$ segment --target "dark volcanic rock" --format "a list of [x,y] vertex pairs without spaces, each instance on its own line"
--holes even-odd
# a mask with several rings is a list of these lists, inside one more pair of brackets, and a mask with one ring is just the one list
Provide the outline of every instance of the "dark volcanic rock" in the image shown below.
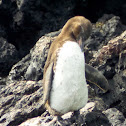
[[55,31],[61,28],[68,19],[73,16],[73,8],[74,8],[76,4],[76,0],[63,1],[53,1],[53,5],[51,0],[42,0],[44,1],[38,0],[3,0],[0,5],[0,18],[1,16],[0,25],[0,33],[2,33],[0,36],[6,36],[7,39],[9,43],[12,43],[18,50],[21,58],[28,54],[30,49],[34,46],[37,40],[43,35],[52,31]]
[[8,75],[9,72],[12,66],[19,60],[19,56],[17,51],[15,47],[15,46],[10,43],[7,42],[7,40],[1,37],[0,40],[0,76],[4,76],[3,77]]
[[14,45],[13,46],[10,42],[9,44],[8,42],[5,38],[1,37],[0,38],[0,91],[2,87],[6,85],[7,77],[9,73],[9,72],[14,64],[18,62],[16,61],[19,61],[19,55],[17,50]]
[[108,118],[110,123],[111,123],[112,126],[125,126],[126,124],[126,120],[122,113],[115,108],[111,108],[107,110],[103,113],[108,117],[106,118]]
[[19,124],[23,121],[29,118],[34,117],[40,115],[41,115],[44,110],[43,106],[42,105],[42,90],[43,92],[42,85],[42,81],[37,82],[33,81],[20,81],[18,82],[12,83],[8,86],[5,87],[7,88],[2,89],[0,93],[0,125],[5,126],[15,126]]
[[11,81],[28,80],[39,80],[43,78],[43,68],[47,57],[47,53],[51,43],[54,39],[54,38],[44,36],[40,38],[34,47],[34,48],[31,49],[30,53],[23,58],[23,59],[13,66],[9,74],[8,79],[8,83],[13,82]]
[[[74,114],[74,115],[70,112],[62,116],[63,120],[60,120],[61,125],[65,126],[69,125],[74,126],[78,125],[78,126],[82,125],[84,126],[88,125],[90,126],[94,125],[96,126],[96,125],[100,126],[101,125],[106,126],[110,126],[110,124],[106,116],[105,117],[105,113],[104,115],[101,110],[104,110],[105,106],[104,102],[100,99],[97,99],[96,97],[95,102],[91,102],[87,103],[88,104],[77,113]],[[35,126],[47,125],[51,126],[50,121],[51,120],[55,119],[54,118],[53,116],[48,116],[50,115],[46,112],[40,117],[39,117],[32,119],[28,120],[20,125],[21,126],[26,126],[26,125],[30,126],[34,125]],[[53,124],[55,126],[59,125],[57,121]]]
[[92,1],[90,0],[72,0],[66,1],[62,0],[58,1],[59,0],[54,0],[52,4],[52,0],[2,0],[0,2],[0,18],[1,16],[0,25],[0,36],[7,38],[8,42],[13,44],[19,51],[21,58],[28,54],[30,49],[31,49],[39,38],[46,33],[48,33],[60,29],[70,17],[72,17],[76,15],[82,15],[94,22],[105,13],[113,13],[113,14],[121,16],[121,17],[125,24],[126,18],[126,11],[125,13],[126,4],[125,0],[119,0],[115,1],[111,0],[108,0],[104,1],[99,7],[99,0]]
[[[126,124],[126,120],[122,113],[115,108],[111,108],[104,111],[103,111],[105,108],[104,104],[100,104],[103,103],[105,103],[100,99],[95,99],[95,102],[89,102],[85,107],[80,110],[80,115],[77,115],[71,116],[71,113],[69,113],[63,116],[63,119],[65,120],[60,120],[60,123],[64,126],[68,125],[77,126],[75,125],[81,126],[79,125],[88,126],[119,126],[125,126]],[[20,125],[21,126],[33,126],[31,125],[37,126],[46,125],[50,125],[48,121],[46,122],[44,122],[44,115],[43,113],[42,117],[38,117],[28,120]],[[57,126],[58,124],[58,122],[55,122],[54,126]],[[54,119],[52,118],[54,117],[50,117],[50,120]]]
[[126,26],[124,25],[120,22],[120,18],[118,16],[110,15],[105,14],[106,15],[104,15],[96,22],[97,23],[93,25],[93,29],[91,37],[85,42],[85,47],[84,47],[86,59],[86,61],[88,64],[90,59],[91,61],[92,56],[95,55],[96,52],[101,48],[108,43],[108,41],[115,37],[120,35],[125,29],[126,31]]
[[126,31],[119,36],[109,41],[107,45],[102,47],[98,52],[94,54],[94,57],[90,60],[90,64],[92,64],[95,66],[104,73],[105,76],[109,79],[109,83],[111,88],[111,90],[104,98],[106,99],[106,103],[111,107],[114,107],[120,110],[124,115],[126,118],[126,111],[125,107],[126,102],[125,98],[126,94],[126,83],[125,64],[125,60],[126,52],[125,54],[126,48]]

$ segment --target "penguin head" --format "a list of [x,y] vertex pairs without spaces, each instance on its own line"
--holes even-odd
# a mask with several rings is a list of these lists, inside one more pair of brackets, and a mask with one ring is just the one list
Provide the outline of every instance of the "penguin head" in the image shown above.
[[66,37],[63,37],[70,41],[74,41],[78,43],[81,48],[82,49],[84,45],[84,41],[90,36],[92,29],[92,25],[90,21],[84,17],[82,16],[76,16],[68,20],[66,24],[64,26],[61,32],[61,35]]

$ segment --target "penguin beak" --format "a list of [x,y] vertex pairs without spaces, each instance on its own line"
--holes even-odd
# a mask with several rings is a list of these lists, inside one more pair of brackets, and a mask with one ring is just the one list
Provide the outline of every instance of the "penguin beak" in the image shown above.
[[83,53],[84,49],[84,39],[80,37],[80,40],[79,38],[78,43]]

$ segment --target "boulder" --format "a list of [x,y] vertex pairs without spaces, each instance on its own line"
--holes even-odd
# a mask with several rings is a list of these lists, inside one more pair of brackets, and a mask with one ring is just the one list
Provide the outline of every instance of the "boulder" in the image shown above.
[[42,85],[42,81],[37,82],[33,81],[20,81],[12,83],[4,88],[1,89],[0,96],[0,125],[5,126],[15,126],[19,124],[23,121],[29,118],[30,118],[41,115],[44,111],[44,109],[42,103],[42,92],[43,90]]

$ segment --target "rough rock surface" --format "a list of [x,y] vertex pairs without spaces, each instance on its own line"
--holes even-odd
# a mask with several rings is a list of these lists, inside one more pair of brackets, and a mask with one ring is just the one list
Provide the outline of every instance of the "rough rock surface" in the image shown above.
[[[77,15],[82,15],[89,19],[93,22],[96,22],[98,18],[102,16],[105,13],[112,13],[116,15],[120,15],[124,23],[126,22],[126,4],[125,0],[117,0],[115,1],[111,0],[107,0],[103,1],[101,5],[99,7],[99,0],[92,1],[88,0],[71,0],[67,1],[61,0],[60,1],[56,0],[53,1],[53,5],[51,0],[0,0],[0,19],[1,17],[0,24],[0,37],[5,38],[5,40],[9,43],[13,44],[18,52],[19,56],[19,58],[15,63],[28,54],[29,54],[29,50],[33,47],[38,39],[43,35],[50,32],[59,30],[65,23],[69,18],[74,16]],[[110,34],[111,30],[110,29],[110,25],[113,30],[113,24],[111,22],[109,27],[109,23],[106,26],[105,30],[109,29],[110,30],[110,32],[102,32],[105,33]],[[0,77],[0,83],[6,83],[5,81],[7,76],[3,77]],[[101,40],[102,38],[102,34],[100,38],[100,34],[96,32],[96,33],[99,37]],[[5,69],[7,69],[7,71],[10,71],[10,67]],[[123,30],[122,28],[118,28],[118,29]],[[110,21],[114,21],[113,19]],[[116,25],[115,21],[114,25]],[[9,62],[7,60],[7,62],[5,64]],[[98,25],[96,26],[99,26],[99,22]],[[106,37],[105,34],[104,37]],[[117,23],[118,25],[118,20]],[[116,32],[118,31],[117,29]]]
[[7,126],[7,125],[11,126],[15,126],[19,124],[24,120],[40,115],[44,110],[43,106],[42,105],[42,83],[41,81],[37,82],[33,81],[20,81],[12,83],[1,90],[0,97],[0,125],[3,126]]
[[116,37],[117,36],[119,36],[126,28],[125,24],[124,26],[120,21],[120,18],[117,16],[104,14],[96,23],[93,28],[92,34],[90,38],[86,41],[84,49],[85,51],[86,57],[86,61],[88,64],[94,54],[105,45],[109,42],[108,41]]
[[111,109],[107,109],[107,110],[103,112],[107,117],[108,118],[110,123],[112,124],[110,125],[117,126],[125,126],[126,124],[126,119],[122,113],[115,108],[109,108]]
[[99,0],[92,1],[88,0],[71,0],[67,1],[61,0],[60,1],[56,0],[53,1],[53,5],[51,0],[4,0],[0,0],[0,18],[1,16],[0,25],[0,37],[6,38],[8,42],[14,44],[14,45],[18,50],[21,57],[21,58],[28,54],[30,49],[31,49],[39,38],[43,35],[50,32],[58,30],[62,27],[69,18],[74,16],[75,15],[82,15],[91,20],[93,21],[91,22],[96,22],[98,18],[100,18],[103,14],[108,13],[112,13],[116,15],[120,15],[124,23],[126,22],[126,4],[125,0],[117,0],[115,1],[111,0],[107,0],[103,1],[101,5],[99,7]]
[[10,43],[8,43],[6,39],[2,37],[0,37],[0,88],[4,86],[5,84],[6,86],[6,78],[9,73],[9,72],[14,64],[17,63],[18,59],[19,61],[19,56],[18,52],[15,47],[15,46]]
[[23,59],[13,66],[9,74],[8,79],[8,83],[12,82],[10,81],[23,80],[39,80],[43,78],[43,68],[47,57],[47,53],[51,43],[54,39],[55,38],[44,36],[40,38],[36,44],[31,50],[29,54],[24,57]]
[[[79,113],[74,113],[76,114],[69,113],[63,116],[63,119],[54,123],[55,126],[59,124],[60,121],[61,125],[66,125],[77,126],[75,125],[102,126],[100,125],[107,126],[126,125],[126,84],[125,86],[126,80],[126,57],[125,59],[126,50],[125,46],[126,42],[125,38],[126,32],[122,32],[125,30],[125,26],[120,23],[120,18],[112,15],[105,15],[100,19],[99,19],[97,23],[93,25],[93,31],[91,37],[86,41],[84,46],[86,58],[86,62],[93,66],[97,68],[105,75],[109,82],[110,86],[110,90],[103,94],[98,94],[89,86],[89,90],[92,89],[92,91],[89,91],[89,98],[88,103],[85,107],[81,109]],[[49,125],[52,119],[56,119],[46,111],[42,105],[43,87],[42,89],[43,68],[46,60],[49,47],[54,38],[61,32],[59,31],[47,34],[39,39],[34,47],[30,51],[30,53],[23,58],[16,64],[12,68],[6,80],[7,86],[1,89],[0,94],[0,126],[15,126],[20,124],[22,126],[38,126]]]
[[[110,85],[111,87],[111,91],[109,95],[108,96],[107,100],[107,104],[113,107],[113,106],[117,108],[122,112],[123,112],[124,116],[126,116],[126,109],[125,111],[124,107],[126,103],[126,99],[125,101],[126,95],[126,70],[125,63],[126,57],[125,59],[126,49],[126,31],[119,36],[109,41],[106,46],[103,46],[98,52],[94,54],[93,58],[90,60],[90,64],[94,65],[92,66],[97,66],[97,67],[109,80]],[[114,99],[115,101],[113,104],[111,99]]]
[[0,40],[0,67],[1,71],[0,72],[0,76],[6,76],[9,72],[9,71],[14,64],[18,61],[18,53],[15,47],[11,44],[7,42],[7,40],[1,37]]
[[76,4],[75,0],[63,1],[53,1],[53,5],[51,0],[42,0],[44,1],[38,0],[2,0],[0,6],[0,18],[1,16],[0,25],[0,36],[4,37],[7,36],[7,38],[8,42],[14,44],[15,46],[18,50],[21,57],[22,57],[29,53],[29,51],[34,45],[39,38],[46,33],[57,30],[62,27],[65,22],[72,16],[73,16],[73,9]]

